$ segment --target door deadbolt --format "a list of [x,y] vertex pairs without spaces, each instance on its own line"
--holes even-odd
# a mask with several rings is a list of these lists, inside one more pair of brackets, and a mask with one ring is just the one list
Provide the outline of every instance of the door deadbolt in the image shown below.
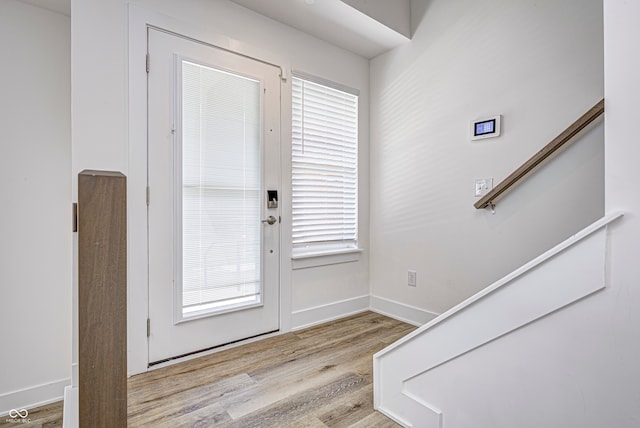
[[267,190],[267,208],[271,209],[278,208],[278,194],[277,190]]

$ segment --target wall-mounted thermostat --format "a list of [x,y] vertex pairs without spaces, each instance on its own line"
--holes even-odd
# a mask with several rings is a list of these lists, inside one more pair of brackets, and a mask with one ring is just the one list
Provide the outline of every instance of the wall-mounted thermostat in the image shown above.
[[476,140],[496,137],[500,135],[501,127],[501,115],[491,117],[472,121],[471,123],[470,136],[471,140]]

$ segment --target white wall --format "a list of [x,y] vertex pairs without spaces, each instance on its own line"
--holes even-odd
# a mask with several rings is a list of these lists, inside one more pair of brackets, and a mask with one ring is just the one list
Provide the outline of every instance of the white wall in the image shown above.
[[[89,2],[72,0],[73,174],[85,168],[119,170],[128,175],[129,238],[129,373],[136,373],[146,369],[146,283],[144,181],[144,132],[140,133],[140,124],[145,120],[129,119],[139,115],[143,106],[145,81],[134,71],[130,78],[128,72],[144,66],[144,55],[133,57],[130,70],[128,54],[144,47],[144,29],[128,19],[128,4],[141,11],[156,25],[167,23],[197,36],[215,41],[223,39],[235,50],[280,64],[290,73],[291,69],[310,73],[360,90],[362,106],[368,106],[369,65],[367,60],[223,0],[213,1],[141,0],[132,2],[107,0]],[[283,183],[282,302],[282,326],[285,330],[316,322],[368,307],[368,175],[368,108],[360,108],[360,243],[364,250],[358,262],[296,270],[291,269],[289,236],[291,220],[286,216],[290,205],[290,161],[288,156],[290,144],[290,80],[283,85],[282,116]]]
[[[474,178],[492,177],[497,184],[603,97],[602,3],[598,0],[485,2],[432,0],[413,2],[414,40],[371,61],[371,275],[373,302],[400,303],[394,308],[416,307],[425,319],[442,312],[521,265],[600,217],[603,212],[603,131],[602,120],[580,140],[498,202],[496,213],[474,209]],[[469,120],[503,114],[503,133],[499,138],[470,142]],[[417,288],[407,287],[408,269],[417,270]]]
[[[605,159],[606,214],[623,211],[625,216],[608,227],[604,261],[596,264],[604,270],[603,290],[451,361],[408,382],[407,389],[420,399],[443,412],[443,427],[564,427],[578,428],[635,427],[640,425],[640,365],[640,311],[640,265],[637,260],[640,249],[640,201],[636,187],[640,180],[640,170],[637,166],[640,148],[636,126],[640,111],[638,100],[640,96],[640,53],[636,47],[639,36],[640,3],[615,0],[604,0],[604,7]],[[495,315],[517,314],[519,307],[503,305],[504,311],[496,310]],[[557,272],[550,272],[548,280],[540,280],[541,286],[561,278]],[[568,266],[581,275],[587,269],[575,261]],[[474,332],[476,324],[467,324],[467,332]],[[457,317],[465,318],[464,312]]]
[[0,111],[2,134],[2,154],[0,158],[0,175],[2,256],[0,260],[0,321],[2,341],[0,356],[0,414],[5,414],[12,408],[21,408],[62,397],[64,385],[69,383],[71,368],[71,248],[70,115],[70,21],[68,17],[12,0],[3,0],[0,4],[0,55],[3,65],[1,84]]
[[[609,402],[622,409],[617,417],[621,422],[618,426],[640,426],[640,410],[637,405],[640,394],[640,343],[640,264],[637,259],[640,252],[640,199],[638,195],[637,185],[640,181],[640,170],[636,162],[640,157],[640,139],[637,132],[637,125],[640,109],[638,102],[640,98],[640,52],[637,48],[637,42],[640,38],[640,3],[615,0],[604,0],[605,68],[606,125],[605,134],[605,205],[607,213],[619,210],[626,212],[624,221],[612,230],[610,255],[611,265],[611,291],[608,295],[603,318],[604,326],[600,331],[604,343],[603,347],[608,350],[607,368],[612,372],[600,374],[607,382],[602,389],[610,391]],[[615,426],[615,421],[609,421],[608,425]],[[592,310],[600,310],[602,305]]]

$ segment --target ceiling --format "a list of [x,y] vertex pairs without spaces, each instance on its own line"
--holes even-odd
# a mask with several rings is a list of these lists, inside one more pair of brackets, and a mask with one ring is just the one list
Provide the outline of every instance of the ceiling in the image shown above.
[[31,4],[35,6],[39,7],[68,16],[70,16],[71,12],[71,8],[70,4],[71,0],[21,0],[22,2]]
[[[367,58],[372,58],[409,40],[410,34],[410,0],[262,0],[230,0],[258,13]],[[71,13],[70,0],[20,0],[26,3],[69,16]]]
[[372,58],[409,40],[410,32],[410,0],[244,0],[230,0],[236,3],[275,20],[367,58]]

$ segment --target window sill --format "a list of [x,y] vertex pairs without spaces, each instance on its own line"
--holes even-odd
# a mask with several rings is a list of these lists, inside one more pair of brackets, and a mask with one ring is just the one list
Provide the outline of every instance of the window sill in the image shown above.
[[358,248],[348,249],[319,252],[314,252],[292,255],[292,269],[295,270],[343,263],[356,262],[360,260],[360,256],[363,250]]

